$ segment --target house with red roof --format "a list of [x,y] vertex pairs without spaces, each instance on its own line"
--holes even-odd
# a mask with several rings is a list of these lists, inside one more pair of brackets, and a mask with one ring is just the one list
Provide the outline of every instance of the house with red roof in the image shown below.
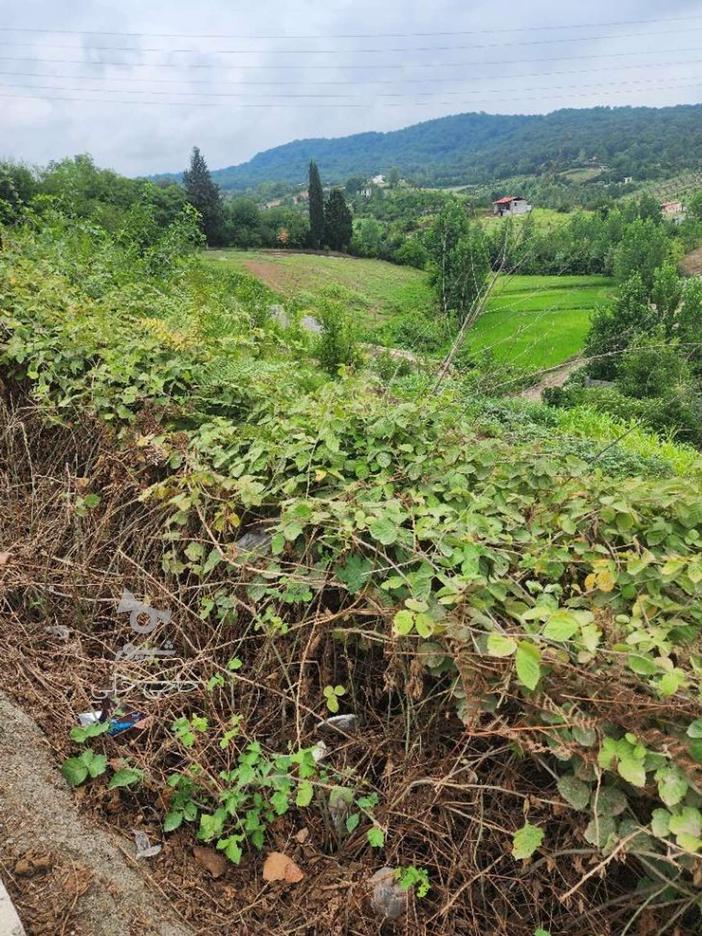
[[528,203],[526,199],[520,196],[505,196],[493,202],[493,213],[497,216],[511,216],[527,214],[532,210],[532,206]]

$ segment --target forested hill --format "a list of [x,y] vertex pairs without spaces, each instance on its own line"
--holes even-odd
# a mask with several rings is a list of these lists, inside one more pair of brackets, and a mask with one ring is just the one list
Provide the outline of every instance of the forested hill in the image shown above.
[[545,168],[567,169],[591,159],[606,165],[615,179],[630,175],[638,179],[670,176],[684,169],[696,169],[702,164],[702,104],[662,108],[629,107],[558,110],[547,115],[492,115],[484,113],[467,113],[432,120],[388,133],[368,132],[335,139],[309,139],[295,141],[260,153],[247,163],[218,170],[212,174],[223,189],[241,189],[266,181],[304,182],[310,158],[317,160],[326,182],[342,181],[352,175],[373,175],[397,166],[404,174],[418,182],[444,184],[476,182],[535,172]]

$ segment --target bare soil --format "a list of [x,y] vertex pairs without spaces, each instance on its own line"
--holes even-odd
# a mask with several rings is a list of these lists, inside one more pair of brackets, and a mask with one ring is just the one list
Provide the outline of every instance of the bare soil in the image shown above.
[[28,936],[70,933],[80,936],[188,936],[194,931],[178,922],[173,911],[128,855],[135,852],[133,843],[114,836],[79,810],[75,797],[57,769],[44,735],[33,721],[4,695],[0,695],[0,870]]
[[692,276],[698,276],[702,275],[702,246],[685,256],[680,263],[680,269],[685,275]]
[[563,364],[543,372],[541,379],[535,384],[522,391],[520,394],[521,398],[540,403],[544,389],[559,387],[563,386],[571,374],[582,366],[583,362],[582,358],[578,357]]

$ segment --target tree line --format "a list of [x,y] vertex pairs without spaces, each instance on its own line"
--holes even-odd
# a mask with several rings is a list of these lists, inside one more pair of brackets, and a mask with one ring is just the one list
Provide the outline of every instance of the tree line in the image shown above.
[[282,211],[266,216],[255,203],[245,200],[234,203],[227,202],[216,184],[198,147],[193,147],[189,169],[184,172],[183,183],[186,199],[199,211],[203,234],[209,246],[247,246],[328,248],[338,251],[348,250],[353,234],[352,213],[340,188],[332,188],[325,199],[318,166],[314,161],[310,162],[308,173],[308,215],[306,224],[302,211]]

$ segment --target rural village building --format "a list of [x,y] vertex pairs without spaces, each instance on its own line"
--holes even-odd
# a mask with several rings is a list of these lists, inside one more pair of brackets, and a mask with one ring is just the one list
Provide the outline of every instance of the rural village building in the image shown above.
[[518,196],[506,196],[493,202],[493,213],[497,216],[510,216],[528,214],[532,209],[532,207],[525,198]]
[[685,206],[679,201],[660,203],[660,208],[663,218],[679,223],[683,221],[685,216],[686,210]]

